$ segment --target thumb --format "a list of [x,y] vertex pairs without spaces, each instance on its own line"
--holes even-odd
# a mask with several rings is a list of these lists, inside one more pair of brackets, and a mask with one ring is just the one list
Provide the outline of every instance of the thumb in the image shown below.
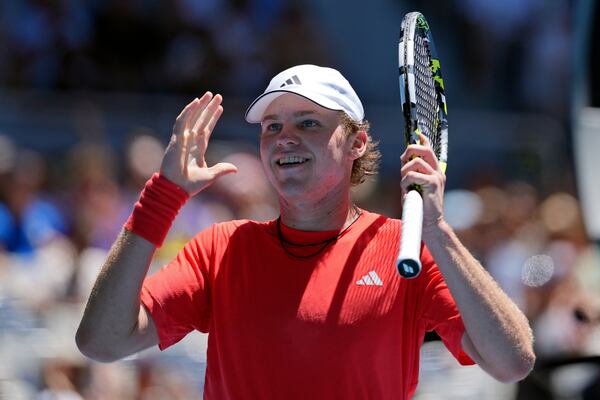
[[224,175],[237,172],[238,170],[236,166],[230,163],[219,163],[209,168],[209,171],[213,174],[214,179],[216,179]]

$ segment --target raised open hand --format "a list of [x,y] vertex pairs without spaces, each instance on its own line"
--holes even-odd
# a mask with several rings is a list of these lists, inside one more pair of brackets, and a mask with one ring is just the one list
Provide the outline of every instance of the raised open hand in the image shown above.
[[191,196],[201,191],[212,184],[217,178],[228,173],[237,172],[237,168],[233,164],[227,163],[219,163],[211,167],[206,164],[205,154],[212,131],[223,112],[222,101],[222,95],[214,95],[210,92],[206,92],[201,98],[197,98],[185,107],[176,120],[170,142],[167,147],[161,165],[161,174],[168,179],[182,188]]

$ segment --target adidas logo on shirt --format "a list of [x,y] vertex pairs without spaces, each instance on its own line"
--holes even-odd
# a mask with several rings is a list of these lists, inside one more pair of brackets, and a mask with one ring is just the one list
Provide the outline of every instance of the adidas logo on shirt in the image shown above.
[[383,286],[383,282],[377,274],[375,270],[371,271],[356,282],[357,285],[376,286]]
[[284,87],[285,86],[294,84],[301,85],[301,82],[297,75],[293,75],[291,78],[287,79],[284,83],[280,85],[280,87]]

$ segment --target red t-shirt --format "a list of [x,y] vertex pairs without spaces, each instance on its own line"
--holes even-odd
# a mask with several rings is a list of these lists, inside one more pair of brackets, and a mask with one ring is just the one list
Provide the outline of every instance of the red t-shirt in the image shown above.
[[[454,356],[463,364],[474,363],[460,348],[464,326],[454,301],[438,269],[426,248],[422,252],[423,271],[416,279],[408,280],[400,278],[394,267],[399,245],[400,221],[364,211],[358,221],[316,256],[304,259],[291,256],[283,249],[278,236],[276,222],[236,221],[214,225],[191,240],[171,263],[145,280],[140,298],[148,310],[157,328],[161,350],[171,346],[193,330],[209,332],[204,398],[211,399],[408,399],[416,389],[419,367],[419,351],[426,331],[436,330]],[[312,243],[334,236],[338,232],[309,232],[295,230],[281,225],[285,239],[295,243]],[[316,252],[317,247],[290,247],[293,254]]]

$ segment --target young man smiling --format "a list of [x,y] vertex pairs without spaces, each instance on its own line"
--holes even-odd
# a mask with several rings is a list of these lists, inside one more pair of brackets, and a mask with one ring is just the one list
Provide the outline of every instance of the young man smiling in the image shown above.
[[402,156],[402,190],[413,184],[422,185],[424,198],[423,273],[413,280],[401,279],[395,269],[401,222],[359,208],[351,202],[350,187],[376,171],[378,152],[369,134],[361,102],[347,80],[334,69],[301,64],[275,76],[264,93],[253,102],[245,115],[248,122],[261,124],[260,151],[264,169],[279,198],[280,217],[272,222],[234,221],[214,225],[191,240],[171,263],[149,278],[146,273],[156,247],[160,246],[181,205],[221,176],[236,171],[235,165],[220,163],[208,168],[204,156],[210,136],[223,110],[221,96],[208,93],[188,105],[178,117],[160,169],[146,185],[124,230],[118,237],[95,284],[77,334],[77,343],[84,354],[101,361],[112,361],[156,344],[163,350],[194,330],[210,333],[204,398],[211,399],[408,399],[416,390],[420,349],[426,331],[436,330],[450,351],[463,365],[475,362],[499,380],[509,382],[523,378],[533,366],[532,338],[527,320],[463,246],[443,218],[444,177],[424,136],[421,145],[409,146]]

